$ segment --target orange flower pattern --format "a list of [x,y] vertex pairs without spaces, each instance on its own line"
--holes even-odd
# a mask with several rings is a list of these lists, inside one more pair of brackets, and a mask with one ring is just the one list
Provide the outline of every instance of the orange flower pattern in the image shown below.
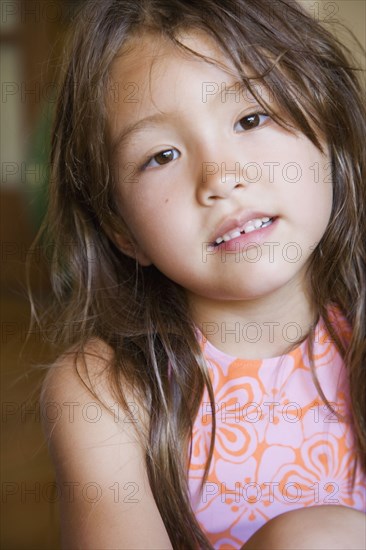
[[[284,512],[301,507],[325,504],[339,504],[366,511],[366,475],[361,470],[356,458],[349,406],[348,384],[343,361],[321,318],[317,326],[314,347],[315,368],[323,392],[332,405],[335,412],[329,410],[318,393],[312,378],[305,341],[287,355],[261,360],[243,360],[228,355],[216,348],[197,330],[202,351],[208,366],[215,396],[216,434],[214,452],[207,480],[200,492],[200,485],[208,455],[212,426],[212,410],[206,390],[203,397],[201,407],[194,424],[192,439],[192,457],[189,469],[189,485],[192,508],[201,527],[215,549],[221,550],[238,549],[267,521]],[[336,307],[329,308],[333,324],[345,344],[349,338],[351,329]],[[341,420],[334,412],[342,414]]]

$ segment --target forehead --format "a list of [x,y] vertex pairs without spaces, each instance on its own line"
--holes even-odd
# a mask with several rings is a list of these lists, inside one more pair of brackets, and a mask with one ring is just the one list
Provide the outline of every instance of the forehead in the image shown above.
[[[190,63],[194,62],[199,63],[205,63],[205,60],[201,59],[188,51],[184,51],[167,38],[150,32],[133,36],[121,49],[112,64],[111,71],[112,78],[117,80],[123,77],[134,76],[147,77],[146,69],[171,63]],[[191,31],[177,36],[179,42],[197,54],[212,60],[216,64],[226,68],[229,72],[234,70],[231,62],[223,53],[216,42],[208,35],[202,31]]]
[[209,82],[219,91],[223,84],[229,84],[237,80],[237,73],[231,61],[226,57],[212,38],[202,32],[191,32],[183,34],[178,38],[180,42],[198,54],[209,59],[211,63],[179,48],[168,39],[149,33],[134,37],[122,48],[112,63],[110,74],[110,82],[108,90],[108,107],[113,119],[122,110],[127,117],[149,107],[162,108],[170,103],[181,102],[185,99],[181,94],[182,86],[189,84],[190,93],[198,99],[202,97],[202,85]]

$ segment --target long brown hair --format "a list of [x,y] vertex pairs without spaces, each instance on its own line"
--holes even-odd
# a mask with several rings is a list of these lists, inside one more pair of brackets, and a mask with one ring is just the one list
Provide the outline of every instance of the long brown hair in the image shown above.
[[[53,312],[65,345],[78,349],[81,355],[89,339],[101,339],[113,349],[115,355],[108,368],[112,390],[120,403],[128,409],[121,382],[129,384],[151,417],[147,432],[139,435],[146,451],[146,466],[153,494],[174,548],[211,548],[191,509],[188,490],[187,471],[191,431],[206,386],[214,409],[212,387],[196,336],[184,289],[167,278],[153,266],[143,267],[121,252],[109,236],[114,232],[129,233],[118,209],[114,191],[116,183],[111,166],[106,100],[110,68],[116,54],[136,31],[148,30],[167,38],[178,48],[188,49],[179,42],[178,33],[188,29],[199,29],[209,34],[233,63],[245,84],[260,104],[281,124],[289,121],[320,148],[317,135],[323,134],[331,155],[334,193],[331,218],[322,240],[312,254],[309,273],[317,316],[322,316],[330,333],[344,358],[349,378],[356,439],[360,458],[366,447],[364,398],[366,394],[365,267],[365,111],[356,67],[349,52],[322,26],[293,1],[241,0],[96,0],[87,4],[75,23],[59,95],[52,139],[49,209],[40,237],[51,252],[51,278],[55,301]],[[341,342],[328,316],[328,305],[333,302],[339,307],[352,327],[352,337],[348,347]],[[258,82],[272,91],[283,115],[282,120],[258,92]],[[214,445],[215,427],[213,423],[212,441],[203,484],[207,475]],[[252,71],[252,78],[243,73],[243,64]],[[314,330],[309,333],[310,353]]]

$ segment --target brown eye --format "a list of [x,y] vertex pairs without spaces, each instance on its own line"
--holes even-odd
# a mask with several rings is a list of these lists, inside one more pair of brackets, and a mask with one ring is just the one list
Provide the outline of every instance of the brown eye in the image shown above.
[[173,160],[174,156],[173,150],[167,150],[159,153],[153,157],[156,162],[160,165],[166,164],[172,160]]
[[254,113],[244,117],[238,121],[238,123],[243,130],[250,130],[255,128],[259,126],[264,123],[267,118],[268,120],[268,115],[267,115],[263,113]]
[[165,150],[158,153],[152,157],[143,165],[141,169],[144,170],[147,168],[156,167],[161,166],[167,164],[172,161],[177,159],[180,155],[179,151],[172,149]]

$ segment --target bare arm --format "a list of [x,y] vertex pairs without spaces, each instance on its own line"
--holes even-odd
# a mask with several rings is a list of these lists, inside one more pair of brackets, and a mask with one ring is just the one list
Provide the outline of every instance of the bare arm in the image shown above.
[[275,517],[263,526],[242,546],[241,550],[331,550],[341,550],[345,549],[352,550],[363,550],[366,546],[366,516],[362,512],[340,505],[319,505],[294,510]]
[[[62,548],[69,550],[79,549],[88,550],[104,548],[113,549],[172,549],[171,544],[151,491],[144,462],[144,452],[137,440],[130,417],[119,409],[120,417],[118,421],[116,404],[102,378],[98,378],[98,393],[104,401],[110,404],[110,412],[100,405],[83,385],[72,364],[71,358],[49,371],[43,387],[41,402],[43,424],[56,474],[57,483],[62,495],[60,501]],[[92,358],[87,361],[91,372],[100,370],[97,360]]]

